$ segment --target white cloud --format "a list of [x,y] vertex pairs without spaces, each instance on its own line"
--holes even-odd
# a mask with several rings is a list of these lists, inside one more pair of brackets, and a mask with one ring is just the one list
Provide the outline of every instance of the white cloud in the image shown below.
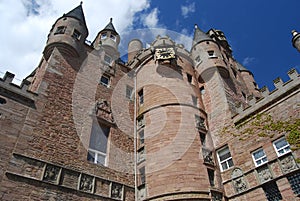
[[195,12],[195,2],[194,2],[190,4],[185,6],[181,6],[181,13],[184,18],[187,18],[189,14]]
[[149,14],[144,17],[143,24],[147,27],[152,28],[157,27],[158,23],[158,9],[156,8],[154,8]]
[[245,59],[244,57],[242,64],[245,66],[247,66],[255,61],[255,58],[253,57],[246,57]]
[[[32,71],[38,64],[42,56],[42,52],[47,40],[47,36],[56,19],[60,17],[74,8],[79,5],[79,1],[67,0],[62,1],[58,0],[11,0],[7,1],[0,1],[0,23],[3,29],[0,33],[0,78],[3,72],[8,71],[15,73],[17,78],[22,79]],[[131,29],[137,13],[145,10],[150,7],[149,0],[132,0],[124,2],[124,0],[114,0],[106,1],[104,5],[102,1],[88,0],[83,3],[83,8],[89,32],[88,40],[92,41],[99,31],[105,27],[109,21],[111,16],[115,27],[120,34]],[[154,10],[147,16],[147,25],[152,26],[158,25],[157,14],[158,10]]]

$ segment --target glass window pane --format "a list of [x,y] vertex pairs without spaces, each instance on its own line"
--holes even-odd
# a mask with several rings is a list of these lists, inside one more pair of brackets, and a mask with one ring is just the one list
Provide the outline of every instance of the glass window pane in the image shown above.
[[257,159],[263,157],[265,154],[263,150],[260,150],[254,153],[253,154],[254,158]]
[[106,153],[107,145],[107,140],[110,129],[111,128],[101,125],[100,125],[96,122],[97,123],[93,123],[92,128],[91,136],[90,139],[90,143],[89,147],[92,149],[105,153]]
[[225,162],[221,163],[223,171],[224,170],[228,169],[228,168],[227,164],[228,163]]
[[91,151],[88,151],[87,160],[93,162],[95,162],[95,153]]
[[103,164],[104,165],[105,164],[105,160],[106,156],[105,155],[97,154],[97,164]]
[[287,145],[288,145],[288,144],[285,139],[282,139],[278,141],[275,143],[276,148],[279,149]]
[[230,159],[226,162],[228,162],[228,166],[231,167],[234,165],[233,162],[233,161],[234,160]]

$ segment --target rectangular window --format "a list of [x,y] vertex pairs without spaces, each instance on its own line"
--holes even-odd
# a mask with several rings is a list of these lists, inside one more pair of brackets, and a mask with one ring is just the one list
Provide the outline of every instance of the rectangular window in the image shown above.
[[193,106],[197,106],[198,104],[198,98],[197,97],[192,95],[192,98]]
[[99,123],[94,122],[92,126],[92,129],[90,138],[89,147],[88,151],[87,160],[92,162],[98,164],[106,165],[106,159],[107,147],[108,137],[110,132],[110,128],[106,126],[102,125],[97,124]]
[[139,135],[138,138],[139,136],[139,141],[140,145],[143,145],[144,143],[144,129],[143,129],[139,131]]
[[200,62],[201,61],[200,56],[197,56],[195,59],[196,62]]
[[138,93],[138,100],[140,105],[142,105],[144,102],[144,98],[143,89],[141,89]]
[[295,195],[298,195],[299,197],[300,193],[300,172],[298,172],[292,175],[288,176],[287,177],[287,178]]
[[192,75],[191,75],[187,73],[187,79],[189,83],[192,83]]
[[102,33],[101,35],[101,39],[106,39],[107,37],[107,33]]
[[103,86],[109,87],[110,81],[110,77],[107,75],[102,75],[100,80],[100,84],[105,85]]
[[200,138],[202,147],[203,146],[205,146],[206,139],[206,135],[204,133],[200,133]]
[[74,29],[72,36],[74,38],[78,40],[80,40],[81,36],[81,34],[78,30]]
[[143,146],[142,148],[138,150],[137,158],[137,162],[140,163],[144,161],[145,161],[145,150]]
[[216,58],[216,57],[213,50],[209,51],[208,52],[209,58]]
[[228,169],[234,165],[233,162],[231,155],[231,154],[228,147],[226,147],[217,152],[219,164],[221,168],[221,171],[224,171]]
[[210,169],[207,169],[209,180],[211,186],[212,186],[216,185],[214,183],[214,170]]
[[110,38],[114,41],[116,41],[116,36],[112,34],[111,33]]
[[144,127],[144,116],[143,115],[141,116],[137,119],[137,129],[139,129],[143,127]]
[[126,85],[126,98],[130,100],[132,100],[132,97],[133,87]]
[[198,128],[206,129],[205,123],[205,119],[197,115],[195,115],[195,118],[196,128],[200,129]]
[[270,182],[266,184],[262,187],[264,191],[268,201],[278,201],[283,199],[281,194],[276,183],[277,182]]
[[281,156],[287,153],[291,152],[290,146],[288,142],[284,139],[286,138],[282,138],[278,140],[276,140],[273,144],[273,145],[278,156]]
[[140,185],[141,185],[145,184],[146,177],[145,172],[145,167],[141,167],[139,170],[140,176]]
[[112,61],[112,58],[110,56],[106,55],[104,57],[105,64],[106,63],[109,65],[111,65]]
[[252,156],[256,167],[257,167],[264,164],[268,162],[266,155],[263,149],[260,149],[252,153]]
[[54,34],[54,35],[59,34],[64,34],[65,32],[66,27],[64,26],[61,26],[57,27],[57,28]]

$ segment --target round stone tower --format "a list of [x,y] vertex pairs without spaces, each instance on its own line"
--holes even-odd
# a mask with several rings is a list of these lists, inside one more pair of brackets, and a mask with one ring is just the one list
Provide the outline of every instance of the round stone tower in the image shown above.
[[141,50],[142,50],[143,46],[142,42],[138,39],[134,39],[130,41],[128,45],[128,61],[131,61],[137,53]]
[[52,52],[55,47],[63,54],[74,57],[78,57],[84,50],[83,46],[88,35],[88,32],[82,7],[82,4],[81,4],[75,8],[66,14],[65,14],[56,21],[49,33],[47,43],[43,53],[45,58],[48,59]]
[[189,52],[177,45],[168,37],[159,37],[152,43],[150,48],[146,50],[136,58],[137,62],[132,62],[134,66],[130,66],[135,71],[137,102],[136,106],[137,116],[137,135],[138,139],[137,148],[138,200],[210,200],[209,190],[210,182],[202,150],[201,132],[204,136],[207,131],[206,114],[204,110],[197,80],[194,72],[193,63],[189,56]]

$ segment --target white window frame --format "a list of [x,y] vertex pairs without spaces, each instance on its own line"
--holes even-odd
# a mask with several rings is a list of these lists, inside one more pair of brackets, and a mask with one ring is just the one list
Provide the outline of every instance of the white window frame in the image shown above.
[[[234,167],[234,165],[233,160],[231,154],[231,153],[228,146],[225,147],[217,151],[217,156],[219,164],[221,171],[222,172],[226,170],[230,169],[233,167]],[[221,161],[220,158],[220,152],[224,151],[225,150],[227,149],[230,154],[230,157],[227,158]],[[222,164],[225,162],[227,166],[227,168],[225,169],[224,170]],[[230,160],[232,160],[232,164],[233,164],[231,167],[228,162]]]
[[106,32],[101,34],[101,39],[106,39],[107,37],[107,33]]
[[110,39],[114,41],[116,41],[116,36],[114,34],[110,34]]
[[[215,51],[214,50],[210,50],[208,51],[207,51],[209,59],[210,58],[217,58],[216,54],[215,56]],[[211,53],[213,54],[210,54]]]
[[[262,166],[263,165],[267,163],[268,163],[268,161],[265,151],[261,148],[257,150],[253,152],[252,152],[251,156],[252,154],[252,158],[256,167]],[[262,151],[264,155],[263,156],[256,159],[254,156],[255,153],[261,152]],[[259,165],[258,162],[261,161],[261,162]],[[265,161],[263,160],[266,159]]]
[[[95,154],[94,161],[90,161],[96,164],[101,164],[102,165],[107,166],[107,156],[106,158],[107,154],[103,152],[102,152],[89,148],[88,147],[88,152],[93,153]],[[100,163],[100,162],[98,163],[98,155],[102,155],[104,158],[104,164]]]
[[[100,79],[100,84],[107,87],[108,89],[110,86],[110,76],[103,74]],[[106,78],[108,81],[108,83],[107,84],[103,82],[102,81],[102,77]]]
[[81,33],[76,29],[74,29],[72,35],[72,37],[78,40],[82,39],[81,38]]
[[[286,140],[284,137],[281,138],[273,142],[273,146],[275,150],[278,157],[279,157],[286,154],[291,152],[290,145]],[[283,140],[288,144],[278,149],[276,146],[276,142],[277,144],[280,140],[281,141]],[[283,151],[285,152],[281,153],[279,152],[283,150]],[[288,150],[285,149],[289,148],[288,149]]]

